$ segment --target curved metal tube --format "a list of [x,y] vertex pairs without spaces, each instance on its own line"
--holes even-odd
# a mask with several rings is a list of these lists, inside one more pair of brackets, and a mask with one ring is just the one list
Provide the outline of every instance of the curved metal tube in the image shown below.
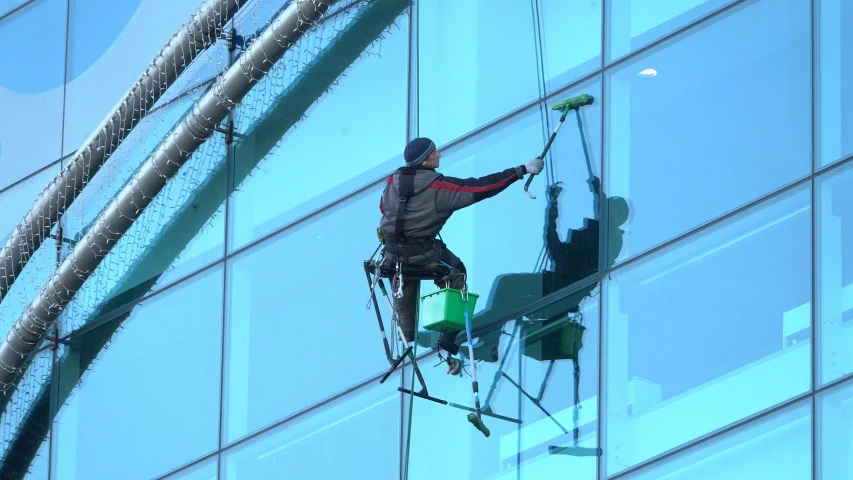
[[245,0],[208,0],[192,19],[181,28],[161,51],[112,112],[86,141],[71,161],[48,185],[41,193],[37,202],[16,227],[0,251],[0,302],[5,297],[15,280],[22,271],[33,254],[50,234],[59,219],[136,125],[146,116],[148,111],[200,53],[213,44],[220,35],[223,27],[234,15]]

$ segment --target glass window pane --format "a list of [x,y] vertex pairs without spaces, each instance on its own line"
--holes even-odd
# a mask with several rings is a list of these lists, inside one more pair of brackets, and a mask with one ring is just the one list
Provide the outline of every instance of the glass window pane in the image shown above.
[[612,61],[641,48],[675,31],[732,2],[733,0],[607,0],[607,19],[609,36],[607,40],[607,60]]
[[463,2],[453,2],[445,0],[427,0],[416,3],[418,10],[418,136],[430,137],[438,146],[444,144],[536,99],[540,94],[541,82],[539,78],[534,18],[531,2],[512,0],[475,0]]
[[362,264],[376,248],[377,242],[374,225],[378,222],[378,186],[342,204],[324,212],[229,260],[228,267],[228,323],[225,438],[230,442],[302,410],[343,391],[388,368],[377,329],[374,311],[364,309],[369,297],[369,289]]
[[[120,2],[105,0],[71,0],[69,14],[66,114],[63,155],[76,152],[134,84],[160,51],[201,6],[200,0],[127,0]],[[223,41],[216,47],[218,55],[207,57],[199,63],[216,63],[223,69],[227,64],[227,51]],[[186,77],[194,77],[198,66],[194,65],[185,72]]]
[[68,346],[62,346],[60,360],[59,412],[54,427],[55,438],[53,478],[152,478],[215,451],[218,445],[220,398],[223,268],[217,267],[156,296],[126,314],[70,339]]
[[853,255],[849,247],[853,232],[853,164],[848,164],[839,169],[818,178],[816,182],[818,203],[816,207],[818,230],[817,240],[818,282],[818,316],[820,323],[818,330],[819,365],[817,382],[821,385],[853,372],[853,348],[850,339],[853,316]]
[[[467,421],[465,410],[450,407],[421,398],[404,397],[405,404],[411,404],[411,432],[408,447],[408,474],[410,479],[434,478],[437,466],[434,452],[453,437],[453,454],[442,457],[441,477],[452,479],[483,478],[509,479],[520,478],[558,478],[570,471],[576,479],[595,479],[597,471],[597,429],[599,317],[598,291],[595,285],[591,285],[554,303],[477,335],[474,349],[482,410],[501,417],[484,415],[482,419],[491,432],[487,439]],[[447,375],[445,365],[433,368],[439,361],[435,355],[422,359],[419,365],[430,395],[471,409],[473,405],[470,362],[467,347],[463,345],[459,354],[466,364],[461,376]],[[413,387],[417,392],[421,387],[415,379]]]
[[11,12],[15,9],[25,4],[34,1],[32,0],[0,0],[0,17],[7,14]]
[[53,352],[49,348],[35,354],[27,368],[17,387],[9,396],[0,394],[0,456],[0,478],[18,478],[31,480],[48,478],[48,460],[50,440],[50,395],[52,380]]
[[40,194],[47,185],[59,172],[59,163],[12,187],[0,192],[0,239],[5,245],[5,241],[37,200]]
[[[810,63],[810,0],[763,0],[745,3],[625,63],[607,75],[607,167],[605,192],[627,198],[633,209],[620,261],[646,250],[808,174],[810,169]],[[646,69],[656,69],[657,76],[639,76]],[[802,99],[806,101],[784,101],[780,99]]]
[[385,175],[400,162],[406,141],[408,44],[408,1],[386,0],[377,2],[365,2],[325,21],[293,49],[249,95],[238,110],[237,121],[242,136],[235,149],[236,190],[231,199],[231,249],[237,249],[280,228],[298,218]]
[[0,104],[4,113],[0,118],[0,182],[0,189],[61,158],[63,92],[67,6],[67,0],[43,0],[27,6],[0,20],[0,45],[9,46],[3,49],[3,66],[0,70]]
[[853,440],[850,435],[853,424],[853,384],[845,382],[819,394],[817,398],[817,456],[818,478],[827,480],[853,477]]
[[541,0],[538,3],[540,9],[538,20],[540,25],[544,73],[548,92],[555,90],[601,67],[601,19],[602,9],[600,0],[585,1]]
[[198,464],[169,476],[165,477],[164,480],[218,480],[218,456],[214,456]]
[[364,386],[330,403],[296,418],[281,426],[226,451],[223,455],[224,475],[226,479],[307,478],[324,478],[331,479],[348,478],[393,479],[398,478],[399,467],[401,406],[400,394],[397,390],[400,384],[400,376],[397,372],[383,384],[376,382]]
[[853,154],[853,141],[847,133],[853,125],[850,120],[853,109],[853,95],[849,92],[853,81],[850,70],[853,65],[853,32],[849,27],[853,19],[853,3],[841,0],[816,0],[818,21],[816,43],[818,50],[816,88],[818,99],[818,113],[817,117],[819,137],[818,150],[818,166],[824,166]]
[[612,280],[605,283],[606,365],[606,468],[608,476],[810,390],[811,381],[810,250],[810,190],[805,186],[771,200],[613,273]]
[[[641,480],[712,480],[721,479],[744,480],[762,478],[811,479],[811,402],[806,400],[694,447],[623,478]],[[844,478],[839,476],[827,478]]]

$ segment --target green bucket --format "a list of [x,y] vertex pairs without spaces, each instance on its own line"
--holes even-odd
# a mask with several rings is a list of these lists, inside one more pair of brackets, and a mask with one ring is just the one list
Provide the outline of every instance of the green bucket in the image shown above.
[[[421,311],[422,329],[446,333],[465,329],[465,303],[459,290],[449,288],[445,288],[421,297]],[[468,292],[468,308],[469,318],[473,319],[473,315],[478,295]]]
[[583,346],[583,335],[586,327],[576,322],[569,321],[560,327],[554,328],[544,327],[542,331],[536,333],[526,338],[525,349],[525,355],[538,361],[565,360],[577,360],[579,353]]

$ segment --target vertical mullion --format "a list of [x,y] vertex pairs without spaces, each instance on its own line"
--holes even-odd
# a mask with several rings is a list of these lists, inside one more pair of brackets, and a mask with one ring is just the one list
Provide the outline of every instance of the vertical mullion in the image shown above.
[[[410,1],[408,9],[409,15],[407,82],[406,142],[406,143],[419,135],[419,67],[418,63],[419,59],[418,50],[419,46],[418,37],[417,5]],[[404,393],[400,392],[400,402],[398,456],[398,479],[403,480],[407,477],[408,468],[406,451],[408,451],[407,441],[410,437],[407,433],[407,411]],[[401,387],[405,387],[406,378],[407,362],[403,361],[400,378]],[[412,414],[409,408],[408,416]]]
[[[600,123],[600,189],[598,206],[599,212],[597,212],[601,221],[600,225],[607,225],[608,221],[604,194],[606,182],[606,145],[607,140],[606,119],[607,115],[606,104],[606,96],[605,55],[607,32],[607,23],[606,18],[607,0],[602,0],[601,6],[600,89],[601,108]],[[598,451],[603,451],[604,445],[603,437],[604,433],[603,408],[604,402],[602,398],[604,390],[605,372],[604,353],[606,328],[604,322],[604,311],[606,307],[605,281],[603,277],[599,284],[600,294],[600,299],[598,315],[599,329],[598,356],[597,427],[597,445]],[[599,271],[602,272],[607,269],[609,263],[605,260],[608,256],[608,228],[599,228]],[[604,478],[604,455],[600,455],[596,463],[596,475],[598,479]]]
[[[221,324],[220,333],[221,337],[220,354],[220,382],[218,440],[217,455],[217,478],[223,478],[224,474],[221,454],[225,441],[224,435],[225,411],[226,356],[227,342],[228,293],[229,289],[228,280],[228,261],[224,260],[222,264],[222,295]],[[228,112],[227,123],[227,129],[232,132],[225,140],[225,170],[226,174],[225,183],[222,187],[225,191],[223,246],[223,258],[227,257],[230,249],[229,243],[231,223],[230,214],[230,208],[231,194],[233,190],[233,175],[235,166],[233,140],[236,128],[233,111]],[[228,47],[228,68],[232,67],[235,61],[236,35],[235,20],[231,20],[231,31],[227,34]]]
[[819,30],[816,26],[818,2],[811,0],[811,20],[810,24],[811,56],[810,90],[811,96],[811,172],[812,176],[811,185],[811,238],[810,242],[811,254],[811,306],[810,310],[811,320],[811,390],[812,394],[811,403],[811,464],[812,478],[816,480],[818,472],[817,462],[818,452],[816,398],[814,394],[817,383],[818,361],[818,353],[820,326],[817,316],[818,310],[817,303],[819,295],[817,288],[817,270],[819,266],[818,250],[816,242],[817,234],[817,197],[815,176],[817,159],[817,127],[816,123],[817,79],[816,61],[817,43],[816,35]]
[[406,129],[406,143],[419,135],[419,92],[418,37],[417,7],[411,2],[409,2],[409,40],[407,74],[407,96]]
[[51,386],[49,394],[50,398],[49,402],[48,435],[48,472],[47,479],[53,478],[53,461],[54,439],[54,432],[53,427],[55,418],[59,408],[58,403],[58,393],[60,377],[59,364],[57,351],[59,346],[58,342],[54,341],[51,346],[52,353]]
[[[60,336],[60,323],[56,322],[53,327],[54,331],[54,340],[52,344],[52,354],[51,384],[49,406],[48,410],[49,414],[48,438],[48,479],[53,478],[55,441],[54,434],[54,420],[59,409],[58,403],[60,375],[60,364],[57,352],[59,345],[58,340]],[[69,55],[71,0],[66,0],[66,13],[63,78],[62,113],[60,138],[59,169],[63,168],[65,129],[65,123],[67,99],[67,90]],[[61,223],[63,219],[59,217],[58,224],[61,233],[56,238],[60,256],[62,246]],[[57,262],[61,261],[58,255]]]

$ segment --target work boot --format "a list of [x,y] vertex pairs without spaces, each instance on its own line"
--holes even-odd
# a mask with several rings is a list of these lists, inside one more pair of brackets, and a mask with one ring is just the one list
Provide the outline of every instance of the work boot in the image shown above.
[[451,355],[456,355],[458,352],[458,346],[455,342],[455,338],[448,335],[441,335],[436,343],[436,347],[443,349]]

